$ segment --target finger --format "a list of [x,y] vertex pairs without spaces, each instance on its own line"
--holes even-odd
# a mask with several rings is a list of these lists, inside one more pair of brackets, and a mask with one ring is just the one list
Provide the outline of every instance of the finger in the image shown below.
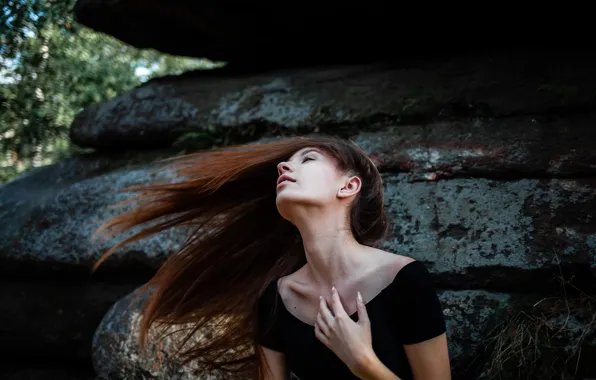
[[319,326],[316,322],[315,324],[315,335],[321,342],[327,346],[329,346],[329,342],[328,338],[324,335]]
[[332,300],[331,304],[333,313],[337,317],[342,316],[342,317],[346,315],[346,313],[341,302],[337,289],[334,286],[332,289]]
[[357,297],[357,304],[358,320],[358,324],[363,325],[367,325],[369,322],[369,318],[367,313],[366,306],[364,303],[360,292],[358,292]]
[[329,329],[329,327],[325,321],[321,313],[319,312],[317,315],[316,324],[323,334],[328,337],[330,332]]
[[323,319],[327,326],[329,326],[332,322],[334,318],[334,317],[331,312],[327,306],[325,299],[321,295],[320,300],[320,304],[319,311],[322,315]]

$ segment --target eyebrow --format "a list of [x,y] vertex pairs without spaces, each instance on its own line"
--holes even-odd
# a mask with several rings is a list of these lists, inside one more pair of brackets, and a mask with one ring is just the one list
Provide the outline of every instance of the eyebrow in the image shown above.
[[[317,153],[322,154],[318,149],[313,148],[309,148],[302,152],[298,157],[303,157],[307,154],[313,152]],[[291,156],[290,159],[292,158]]]
[[309,149],[308,149],[302,152],[301,156],[305,156],[307,154],[311,152],[315,152],[320,154],[321,152],[317,149],[311,148]]

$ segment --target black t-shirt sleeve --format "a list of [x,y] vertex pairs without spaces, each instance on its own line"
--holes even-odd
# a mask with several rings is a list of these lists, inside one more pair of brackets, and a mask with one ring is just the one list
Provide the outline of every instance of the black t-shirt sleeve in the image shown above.
[[258,322],[257,341],[259,344],[272,350],[282,352],[283,350],[281,331],[279,320],[277,292],[277,284],[274,280],[266,289],[259,300],[258,309]]
[[447,331],[441,304],[431,275],[422,263],[417,260],[403,267],[397,275],[395,287],[397,301],[395,303],[399,324],[397,327],[402,344],[415,344],[438,336]]

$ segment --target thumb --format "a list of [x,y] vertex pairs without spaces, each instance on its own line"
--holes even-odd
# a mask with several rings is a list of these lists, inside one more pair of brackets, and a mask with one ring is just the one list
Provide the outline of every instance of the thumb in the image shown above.
[[357,301],[358,323],[358,324],[363,325],[367,325],[369,322],[369,318],[367,313],[366,306],[363,301],[361,294],[358,291]]

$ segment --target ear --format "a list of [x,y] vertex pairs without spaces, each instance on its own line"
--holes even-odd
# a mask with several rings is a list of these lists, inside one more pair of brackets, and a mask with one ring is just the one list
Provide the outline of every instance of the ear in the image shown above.
[[338,191],[337,196],[340,198],[347,198],[355,196],[360,190],[362,185],[361,180],[358,176],[351,176],[346,179],[342,186]]

